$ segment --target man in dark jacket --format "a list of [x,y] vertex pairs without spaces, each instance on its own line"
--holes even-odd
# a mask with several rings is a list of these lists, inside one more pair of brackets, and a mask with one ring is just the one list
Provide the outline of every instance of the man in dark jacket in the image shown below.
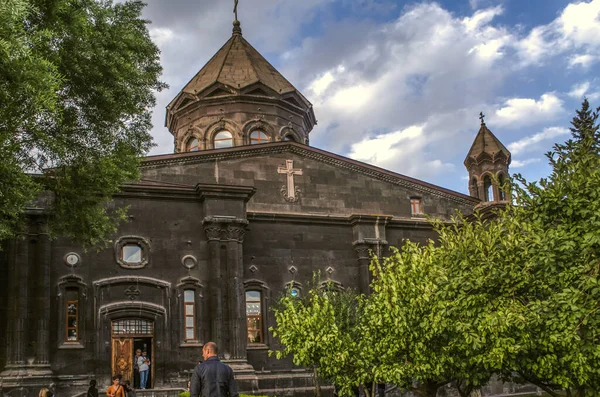
[[191,397],[238,397],[237,385],[234,378],[233,371],[229,366],[221,362],[218,357],[218,348],[214,342],[207,342],[204,346],[202,351],[204,362],[197,365],[192,375],[190,390]]

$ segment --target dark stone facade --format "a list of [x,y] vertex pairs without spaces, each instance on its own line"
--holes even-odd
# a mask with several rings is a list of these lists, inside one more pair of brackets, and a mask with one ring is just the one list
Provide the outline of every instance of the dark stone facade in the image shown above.
[[[142,166],[142,182],[125,186],[114,205],[129,205],[129,221],[121,227],[110,248],[97,252],[85,252],[65,240],[48,241],[32,214],[32,228],[24,236],[8,244],[2,254],[2,267],[9,272],[3,278],[3,307],[7,307],[7,333],[10,349],[3,351],[2,387],[5,391],[24,385],[84,385],[91,376],[106,385],[111,374],[111,322],[121,318],[146,319],[154,323],[153,375],[155,387],[181,386],[198,360],[202,343],[214,339],[222,348],[222,355],[234,365],[246,390],[311,387],[308,374],[293,369],[289,361],[268,357],[268,350],[279,346],[266,330],[275,323],[268,306],[292,283],[301,289],[316,271],[340,285],[367,291],[369,252],[385,253],[388,246],[399,246],[404,238],[420,241],[436,237],[422,215],[411,216],[410,198],[420,197],[425,213],[447,219],[456,209],[468,214],[478,202],[472,198],[297,143],[285,142],[146,158]],[[247,344],[244,293],[248,289],[261,291],[264,339],[262,344]],[[80,291],[78,342],[65,342],[65,298],[68,287]],[[190,344],[184,338],[183,290],[193,288],[198,300],[195,325],[198,338]],[[141,267],[128,267],[120,263],[119,244],[137,240],[146,251]],[[303,172],[294,176],[295,202],[286,197],[287,175],[277,172],[292,159],[294,168]],[[82,260],[74,267],[66,265],[65,254],[75,251]],[[194,256],[197,264],[189,269],[181,263],[184,257]]]

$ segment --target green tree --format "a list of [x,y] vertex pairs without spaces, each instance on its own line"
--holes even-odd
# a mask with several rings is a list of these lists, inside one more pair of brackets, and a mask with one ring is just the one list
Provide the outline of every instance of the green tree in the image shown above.
[[[27,207],[45,206],[50,220],[50,231],[75,240],[86,246],[99,244],[114,231],[119,220],[124,218],[125,209],[108,210],[108,204],[123,182],[137,179],[139,159],[152,146],[150,110],[155,104],[154,91],[163,89],[166,85],[158,80],[161,72],[158,49],[151,41],[147,27],[148,22],[139,17],[144,4],[136,0],[115,4],[108,0],[7,0],[0,3],[0,240],[14,236],[20,228]],[[45,190],[53,193],[40,194]]]
[[[371,294],[366,300],[363,322],[366,336],[377,360],[374,364],[375,379],[380,382],[393,383],[420,396],[435,396],[439,388],[452,382],[457,386],[462,396],[466,395],[489,380],[491,373],[477,357],[482,347],[472,338],[458,337],[455,320],[452,315],[452,302],[445,298],[444,285],[454,278],[448,271],[444,253],[447,247],[435,245],[431,240],[424,246],[407,240],[400,250],[392,248],[392,254],[381,262],[375,259],[371,265],[374,275]],[[440,233],[455,233],[439,222]]]
[[528,183],[520,176],[516,176],[521,185],[515,186],[517,205],[512,214],[522,225],[526,225],[534,231],[522,248],[526,263],[530,264],[533,279],[522,299],[527,309],[524,313],[527,319],[528,333],[521,342],[524,348],[519,350],[508,367],[525,380],[541,387],[552,395],[559,395],[554,389],[565,389],[567,394],[577,396],[595,395],[600,388],[600,288],[599,280],[600,246],[600,139],[598,123],[598,109],[592,111],[586,99],[572,121],[572,138],[563,144],[558,144],[547,154],[552,170],[551,176],[536,183]]
[[[288,293],[281,298],[274,309],[276,325],[270,329],[284,347],[280,350],[274,351],[278,359],[292,354],[294,364],[309,368],[313,373],[316,396],[322,395],[319,384],[319,379],[325,379],[338,386],[340,395],[351,395],[353,388],[371,384],[373,380],[372,369],[372,351],[364,348],[364,340],[360,323],[363,298],[351,290],[337,290],[330,284],[317,282],[318,278],[316,275],[313,283],[301,297],[295,297]],[[365,387],[366,396],[370,395],[370,387]]]
[[439,287],[456,334],[454,349],[460,348],[463,339],[481,348],[475,351],[469,345],[458,357],[465,354],[508,379],[533,383],[554,396],[562,395],[563,388],[568,396],[594,395],[600,386],[600,334],[600,287],[598,283],[600,256],[600,150],[597,120],[599,111],[592,112],[586,99],[572,122],[572,138],[565,143],[555,145],[553,151],[547,154],[552,170],[551,176],[530,184],[517,174],[513,190],[515,205],[500,211],[495,220],[468,222],[463,218],[452,227],[437,226],[440,233],[439,258],[446,268],[447,279]]

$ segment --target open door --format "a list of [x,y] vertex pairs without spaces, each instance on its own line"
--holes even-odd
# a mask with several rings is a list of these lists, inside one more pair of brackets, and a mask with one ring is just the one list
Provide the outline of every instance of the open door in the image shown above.
[[112,355],[112,375],[114,376],[120,374],[123,376],[123,380],[128,380],[133,383],[133,338],[113,338]]
[[112,322],[112,375],[122,375],[124,381],[128,379],[133,387],[139,387],[139,372],[134,370],[135,350],[139,349],[146,352],[151,362],[150,371],[147,388],[152,388],[155,373],[154,369],[155,365],[153,361],[155,357],[153,349],[153,344],[154,322],[144,319],[120,319]]

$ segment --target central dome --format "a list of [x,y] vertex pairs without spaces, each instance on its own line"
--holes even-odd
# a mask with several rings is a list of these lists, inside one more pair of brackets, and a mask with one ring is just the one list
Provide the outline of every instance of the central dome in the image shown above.
[[185,86],[167,107],[166,126],[175,138],[175,152],[211,149],[232,146],[287,140],[308,144],[308,135],[316,123],[311,103],[286,79],[242,36],[239,22],[235,21],[232,36],[194,77]]

